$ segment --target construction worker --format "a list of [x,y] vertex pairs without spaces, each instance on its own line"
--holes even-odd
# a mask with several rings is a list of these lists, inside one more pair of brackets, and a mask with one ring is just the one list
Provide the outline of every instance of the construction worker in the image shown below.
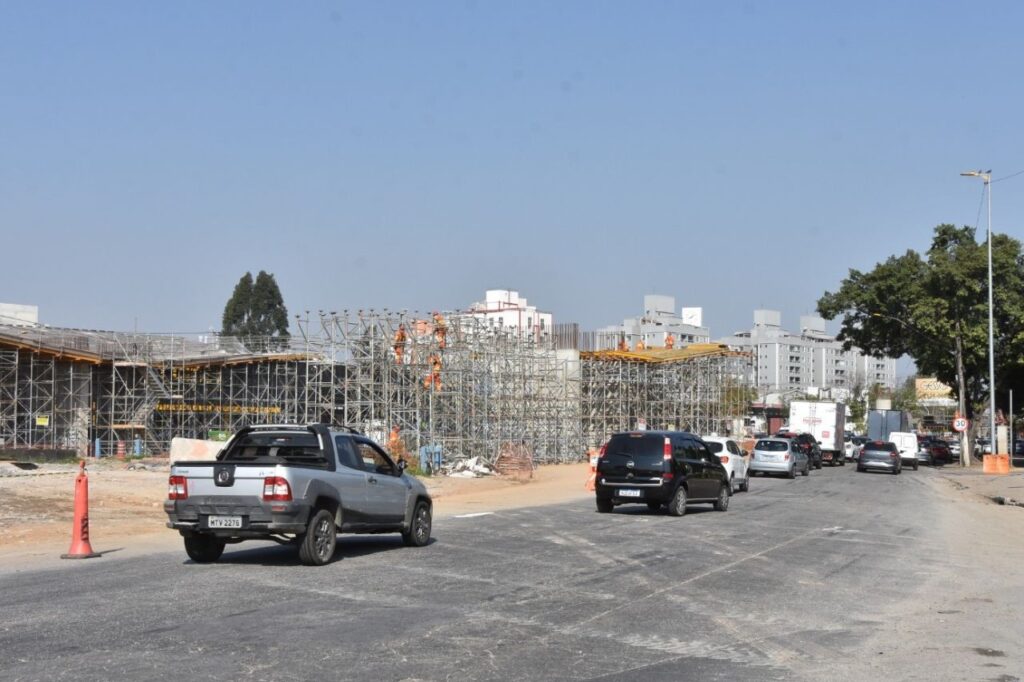
[[400,323],[398,328],[394,336],[393,346],[396,358],[396,364],[402,364],[407,336],[404,324]]
[[438,344],[439,349],[444,350],[446,346],[446,337],[447,327],[445,319],[439,312],[435,311],[433,312],[434,330],[435,338]]
[[665,349],[673,349],[675,342],[675,337],[671,332],[667,332],[665,340]]
[[436,354],[432,354],[428,361],[431,366],[431,370],[424,380],[424,388],[439,391],[441,387],[441,377],[442,361],[440,355]]
[[617,347],[618,351],[629,351],[628,344],[624,336],[620,338]]
[[405,448],[400,436],[400,430],[398,426],[393,426],[388,441],[388,450],[395,460],[400,459],[405,453]]
[[643,340],[644,339],[639,339],[636,344],[635,349],[637,351],[641,351],[645,350],[646,346]]

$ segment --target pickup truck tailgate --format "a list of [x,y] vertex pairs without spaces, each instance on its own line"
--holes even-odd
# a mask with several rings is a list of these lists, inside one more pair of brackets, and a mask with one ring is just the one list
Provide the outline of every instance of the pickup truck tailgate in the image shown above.
[[278,466],[262,464],[218,464],[184,464],[172,467],[171,475],[186,478],[187,497],[165,503],[165,508],[172,517],[172,525],[179,522],[201,530],[220,528],[244,530],[268,529],[272,526],[286,530],[302,529],[309,507],[301,500],[267,502],[262,498],[265,478],[283,476],[285,472]]

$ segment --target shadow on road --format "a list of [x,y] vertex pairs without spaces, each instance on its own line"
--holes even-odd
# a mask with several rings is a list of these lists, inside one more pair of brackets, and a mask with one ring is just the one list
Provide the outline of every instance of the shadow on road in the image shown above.
[[[245,544],[229,545],[217,563],[226,564],[250,564],[266,566],[300,566],[296,544],[251,546],[244,549]],[[342,561],[347,558],[361,557],[399,549],[407,549],[399,535],[387,535],[385,536],[339,536],[332,563]],[[435,544],[438,539],[431,537],[427,546]],[[187,565],[196,563],[187,559],[183,563]]]

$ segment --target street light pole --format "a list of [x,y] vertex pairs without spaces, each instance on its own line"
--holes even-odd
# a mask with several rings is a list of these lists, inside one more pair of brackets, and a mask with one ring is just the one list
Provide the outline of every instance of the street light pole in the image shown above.
[[987,197],[988,287],[988,306],[989,322],[988,335],[989,349],[990,419],[990,431],[989,438],[993,455],[997,454],[995,424],[995,383],[994,360],[994,323],[993,290],[992,241],[991,200],[991,170],[985,171],[964,171],[961,176],[982,178]]

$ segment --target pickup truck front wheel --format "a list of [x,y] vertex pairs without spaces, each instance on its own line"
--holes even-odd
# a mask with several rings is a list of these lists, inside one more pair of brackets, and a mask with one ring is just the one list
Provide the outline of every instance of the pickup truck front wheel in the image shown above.
[[425,501],[418,501],[413,512],[411,523],[409,530],[402,533],[402,538],[405,545],[419,547],[425,546],[429,542],[431,531],[431,524],[432,518],[430,506]]
[[325,509],[320,509],[315,511],[308,522],[307,529],[300,542],[298,554],[301,564],[313,566],[321,566],[327,564],[332,558],[335,551],[337,536],[333,513]]
[[186,552],[190,559],[197,563],[211,563],[217,561],[221,556],[225,547],[225,542],[215,537],[204,535],[189,535],[184,538],[184,544]]

